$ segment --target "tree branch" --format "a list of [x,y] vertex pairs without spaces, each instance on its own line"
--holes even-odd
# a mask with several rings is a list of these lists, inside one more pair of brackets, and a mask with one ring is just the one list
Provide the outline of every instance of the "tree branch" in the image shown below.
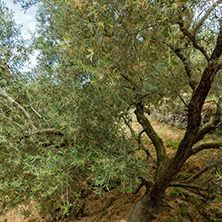
[[138,137],[137,141],[138,141],[139,148],[140,148],[146,153],[148,161],[150,157],[151,159],[153,164],[155,165],[153,160],[154,160],[151,154],[147,148],[146,149],[142,142],[141,137],[144,132],[145,134],[145,130],[143,130],[139,133]]
[[62,132],[56,129],[52,128],[46,128],[48,129],[37,130],[37,131],[32,133],[32,135],[41,134],[52,134],[62,136],[64,135]]
[[22,129],[22,125],[21,125],[15,121],[8,117],[4,115],[2,115],[3,118],[9,122],[11,122],[15,125]]
[[32,111],[39,119],[43,119],[43,118],[30,104],[30,107]]
[[181,183],[172,183],[168,186],[171,187],[176,187],[189,188],[199,190],[203,190],[203,189],[196,185],[193,185]]
[[123,113],[122,115],[120,115],[123,119],[124,122],[129,129],[132,137],[135,138],[136,138],[136,134],[134,130],[133,129],[130,124],[125,117]]
[[210,59],[210,58],[203,46],[198,43],[196,39],[194,34],[189,32],[185,27],[183,23],[184,22],[179,21],[178,23],[180,27],[181,32],[190,39],[193,44],[194,48],[198,49],[201,53],[202,51],[202,53],[207,60],[208,62]]
[[0,90],[0,96],[6,99],[15,107],[22,111],[26,119],[29,121],[30,127],[32,131],[36,131],[37,129],[34,125],[31,120],[30,114],[26,111],[24,107],[22,106],[11,97],[5,93],[1,88]]
[[131,84],[133,88],[132,88],[134,92],[136,89],[136,85],[134,81],[129,75],[122,73],[121,76],[125,79],[130,83],[131,83]]
[[[33,107],[31,104],[30,107],[33,113],[40,119],[41,119],[48,125],[47,121],[43,118],[43,116],[38,113]],[[27,90],[26,89],[26,94],[28,98],[30,103],[31,103],[31,99]]]
[[157,167],[159,168],[163,164],[168,160],[168,156],[167,156],[163,141],[162,140],[155,131],[149,121],[144,114],[144,108],[142,104],[140,103],[138,103],[134,112],[136,115],[138,121],[142,126],[144,130],[147,135],[151,140],[155,148],[157,155]]
[[170,187],[181,187],[188,190],[189,191],[190,191],[196,194],[205,198],[207,196],[203,193],[204,189],[200,188],[200,187],[195,185],[191,185],[180,183],[173,183],[168,186]]
[[195,143],[197,139],[200,125],[201,121],[201,111],[205,100],[211,88],[214,78],[217,73],[218,69],[217,62],[220,57],[222,53],[222,27],[220,27],[220,31],[217,39],[217,43],[211,56],[207,66],[204,71],[201,78],[200,82],[194,91],[192,97],[188,106],[189,107],[188,112],[188,122],[186,131],[184,137],[179,145],[178,149],[174,158],[173,165],[174,161],[178,161],[183,162],[180,160],[189,158],[193,154],[195,154],[199,152],[204,149],[213,148],[219,148],[218,144],[204,144],[197,147],[193,149],[192,148]]
[[171,49],[177,56],[182,62],[184,65],[185,70],[187,75],[189,78],[189,84],[190,86],[193,90],[197,87],[198,83],[197,77],[194,71],[194,67],[193,69],[192,64],[189,58],[183,54],[182,49],[178,48],[174,48],[174,46],[173,45],[168,43],[167,45],[169,45],[167,46],[171,48]]
[[216,143],[208,143],[202,144],[198,146],[196,146],[196,147],[192,149],[192,151],[191,155],[194,155],[198,153],[203,150],[208,149],[221,149],[222,147],[222,142],[217,142],[219,143],[214,142]]
[[11,70],[11,74],[12,73],[14,78],[18,81],[19,81],[18,77],[17,76],[12,69],[8,64],[6,61],[5,64],[9,70],[10,72]]
[[218,72],[219,64],[218,66],[218,61],[222,53],[222,25],[221,23],[219,34],[217,38],[217,41],[216,46],[212,54],[210,59],[213,63],[213,65],[212,63],[213,67],[217,69]]
[[[178,96],[184,105],[188,108],[188,105],[187,104],[181,95],[175,90],[174,91]],[[173,72],[171,68],[170,71],[173,77],[174,76],[175,77],[174,73]]]
[[139,149],[140,149],[144,150],[147,155],[147,159],[149,159],[150,156],[151,158],[152,159],[153,159],[151,154],[150,153],[148,149],[146,149],[142,143],[141,138],[142,134],[146,131],[142,130],[139,134],[137,139],[136,137],[136,133],[135,132],[129,123],[124,116],[125,115],[121,115],[122,119],[123,117],[124,122],[126,125],[130,130],[132,137],[135,138],[136,142],[137,141]]
[[215,119],[214,116],[211,116],[209,121],[203,125],[201,129],[199,130],[197,138],[195,142],[196,143],[204,138],[205,135],[211,131],[214,130],[219,127],[218,123],[215,127],[214,123]]
[[184,181],[183,183],[190,183],[197,179],[201,176],[206,172],[210,170],[215,167],[217,167],[217,166],[222,164],[222,160],[218,160],[220,161],[217,161],[214,163],[210,165],[209,165],[200,171],[196,174],[190,178]]
[[193,35],[197,34],[196,33],[202,25],[204,22],[215,8],[221,3],[222,3],[222,0],[219,0],[213,4],[206,12],[205,14],[193,29],[192,32]]

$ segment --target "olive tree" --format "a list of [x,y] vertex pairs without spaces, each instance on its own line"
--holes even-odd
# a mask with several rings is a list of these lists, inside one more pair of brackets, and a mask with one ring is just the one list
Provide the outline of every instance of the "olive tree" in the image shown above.
[[[141,158],[132,155],[137,145],[133,139],[128,136],[126,130],[122,127],[128,116],[126,112],[128,104],[122,97],[120,90],[116,90],[117,82],[110,75],[102,79],[92,68],[85,66],[77,67],[75,58],[71,60],[67,51],[58,43],[61,39],[54,35],[54,30],[50,28],[45,16],[46,10],[40,13],[39,20],[42,24],[38,38],[33,41],[33,45],[40,51],[38,66],[33,68],[32,72],[21,74],[20,66],[16,66],[16,60],[13,56],[15,52],[20,65],[26,60],[15,50],[21,48],[26,51],[24,43],[8,10],[1,4],[11,23],[7,27],[7,20],[2,19],[2,24],[6,25],[3,30],[5,35],[1,36],[3,40],[11,40],[14,44],[14,50],[8,50],[8,45],[2,45],[9,53],[1,54],[9,59],[14,68],[7,67],[7,72],[11,79],[7,82],[5,72],[1,72],[4,81],[0,91],[1,101],[0,105],[1,131],[0,140],[1,154],[1,179],[0,196],[3,207],[14,207],[20,204],[28,204],[31,199],[43,206],[44,213],[51,213],[55,218],[54,211],[59,201],[63,215],[73,205],[78,205],[81,194],[82,185],[79,181],[87,180],[96,187],[100,187],[99,193],[102,188],[111,189],[122,180],[122,186],[127,188],[131,191],[137,189],[140,181],[138,177],[143,178],[148,170],[146,162]],[[18,32],[10,38],[13,28]],[[64,216],[59,214],[59,221]],[[134,166],[138,164],[138,169]]]
[[[108,185],[112,178],[106,175],[112,175],[116,172],[127,174],[127,163],[122,167],[123,171],[119,171],[114,159],[118,156],[121,164],[125,161],[129,163],[129,159],[136,157],[136,151],[128,146],[124,147],[123,141],[128,140],[120,126],[121,122],[129,126],[132,133],[132,139],[137,138],[129,123],[130,119],[128,112],[133,110],[144,132],[152,142],[155,148],[156,156],[156,171],[153,177],[145,176],[146,168],[149,168],[150,161],[133,159],[132,163],[137,167],[141,167],[139,174],[128,175],[127,179],[133,175],[136,182],[131,184],[136,185],[140,182],[146,185],[147,192],[126,217],[127,222],[145,222],[154,220],[164,206],[164,194],[166,190],[172,183],[186,161],[192,156],[206,149],[220,149],[222,142],[208,143],[200,142],[208,133],[221,125],[221,111],[219,102],[216,114],[205,124],[201,126],[201,111],[204,103],[210,93],[214,94],[220,103],[221,86],[217,84],[221,79],[221,72],[222,64],[221,60],[222,48],[221,1],[153,1],[82,1],[69,0],[65,1],[52,0],[50,1],[41,1],[39,12],[40,34],[36,41],[36,45],[41,47],[42,53],[39,58],[43,65],[41,67],[46,76],[50,76],[56,87],[61,87],[67,94],[63,97],[70,101],[70,90],[79,85],[78,92],[84,93],[77,97],[84,103],[76,103],[76,109],[68,109],[70,122],[74,111],[73,117],[77,124],[72,127],[73,130],[79,126],[77,141],[86,146],[86,153],[91,151],[102,152],[109,167],[102,171],[98,165],[100,159],[93,159],[91,167],[99,173],[95,179],[95,184],[102,187]],[[170,106],[177,96],[182,99],[188,111],[187,115],[188,119],[185,134],[173,156],[168,155],[163,141],[154,129],[148,117],[145,113],[147,107],[157,107],[164,101],[168,101]],[[108,133],[112,122],[112,130],[117,122],[119,131],[114,129],[112,137],[106,135],[101,139],[101,127]],[[182,97],[185,92],[189,95],[189,99],[185,102]],[[56,112],[59,117],[64,114],[56,108]],[[74,147],[76,140],[71,140],[70,147]],[[23,3],[32,4],[34,1],[23,1]],[[107,111],[110,110],[109,117],[105,119]],[[104,141],[103,147],[99,146],[100,141]],[[118,145],[112,145],[118,138]],[[108,140],[110,146],[104,146]],[[65,105],[70,106],[69,102],[64,102]],[[89,149],[89,143],[94,145]],[[67,83],[72,86],[67,88]]]

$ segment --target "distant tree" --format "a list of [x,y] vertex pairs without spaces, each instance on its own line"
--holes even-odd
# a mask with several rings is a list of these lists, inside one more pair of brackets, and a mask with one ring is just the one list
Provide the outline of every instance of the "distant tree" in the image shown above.
[[[164,194],[167,188],[173,184],[174,179],[186,161],[192,156],[206,149],[220,149],[222,141],[211,143],[200,142],[207,134],[221,126],[221,84],[221,75],[222,63],[221,58],[222,50],[221,1],[188,1],[184,0],[170,1],[92,1],[54,0],[41,2],[39,9],[39,35],[35,41],[36,46],[41,52],[39,58],[39,66],[36,70],[37,86],[32,88],[32,99],[42,112],[42,118],[29,123],[29,130],[22,139],[25,154],[30,147],[37,148],[34,154],[32,148],[21,170],[28,169],[27,173],[32,175],[35,192],[41,193],[44,186],[52,188],[51,192],[62,186],[61,178],[72,177],[66,170],[74,166],[96,186],[101,188],[114,186],[116,180],[121,182],[123,188],[128,186],[128,191],[135,191],[141,183],[146,185],[147,191],[143,198],[138,202],[126,218],[128,222],[145,222],[154,220],[164,206]],[[188,110],[188,121],[185,134],[173,156],[168,156],[164,143],[152,126],[149,119],[145,113],[147,107],[158,107],[167,101],[167,105],[173,108],[174,101],[179,97]],[[131,118],[129,114],[132,109],[143,129],[139,136],[144,132],[152,142],[155,148],[157,158],[155,175],[149,176],[150,160],[138,157],[135,141],[139,141],[138,136],[130,125]],[[201,111],[204,103],[208,96],[214,96],[218,102],[218,108],[210,121],[201,126]],[[123,124],[128,125],[132,137],[126,134]],[[182,96],[185,92],[190,97],[185,101]],[[52,181],[47,181],[46,176],[55,177]],[[30,189],[30,180],[27,179],[27,189]],[[72,187],[70,181],[66,179],[68,186]],[[188,183],[184,182],[182,186],[187,187]],[[144,147],[145,151],[149,154],[148,148]],[[35,171],[41,169],[41,173]],[[50,192],[44,195],[50,196]]]

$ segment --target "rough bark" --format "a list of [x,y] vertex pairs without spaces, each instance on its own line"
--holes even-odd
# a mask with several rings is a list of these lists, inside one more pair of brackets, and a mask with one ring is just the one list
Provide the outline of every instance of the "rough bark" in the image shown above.
[[[218,70],[218,60],[222,53],[222,26],[220,32],[217,39],[217,43],[213,52],[209,60],[208,64],[203,73],[201,79],[199,83],[195,88],[193,86],[193,93],[192,97],[188,106],[188,122],[186,131],[184,137],[179,145],[178,149],[174,157],[169,160],[166,154],[164,146],[161,140],[152,127],[148,119],[144,115],[142,103],[138,103],[135,113],[139,122],[142,126],[144,130],[154,144],[157,154],[158,164],[156,176],[153,185],[149,191],[145,195],[135,206],[130,213],[126,218],[127,222],[150,222],[154,220],[162,209],[164,205],[164,193],[167,188],[179,172],[182,167],[188,158],[195,153],[192,148],[198,138],[198,134],[201,121],[201,113],[202,107],[207,96],[211,88],[212,83],[216,74]],[[196,149],[202,150],[202,147]]]
[[151,124],[144,114],[144,108],[142,102],[140,102],[139,104],[138,102],[135,112],[138,122],[140,123],[143,128],[143,129],[152,142],[155,148],[157,155],[157,165],[158,169],[162,167],[160,166],[167,160],[167,156],[162,139],[160,138],[153,128]]
[[150,222],[157,218],[159,212],[162,208],[163,206],[163,202],[161,202],[161,200],[157,202],[153,202],[149,199],[148,194],[141,199],[139,200],[133,209],[130,213],[125,219],[128,221],[139,222]]

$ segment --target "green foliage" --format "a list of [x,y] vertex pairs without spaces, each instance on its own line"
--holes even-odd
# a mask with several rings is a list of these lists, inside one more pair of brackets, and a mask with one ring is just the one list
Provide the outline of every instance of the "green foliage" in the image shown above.
[[[137,133],[130,135],[125,123],[132,123],[132,110],[139,101],[143,101],[144,106],[156,108],[166,106],[174,111],[181,105],[176,98],[186,92],[188,102],[190,97],[189,80],[183,67],[173,51],[168,46],[176,47],[178,42],[185,38],[177,23],[180,19],[184,20],[187,26],[196,24],[196,18],[190,21],[198,10],[208,6],[207,1],[198,2],[194,1],[122,1],[53,0],[49,1],[40,1],[38,12],[38,29],[33,41],[33,48],[39,51],[38,64],[29,75],[21,75],[19,70],[23,62],[23,58],[29,50],[25,48],[18,29],[7,9],[0,3],[1,16],[0,23],[3,27],[0,37],[1,56],[0,71],[1,100],[0,105],[0,160],[0,198],[11,207],[23,203],[28,203],[31,199],[36,201],[44,206],[44,211],[53,211],[57,204],[57,200],[61,203],[63,214],[67,214],[71,207],[80,203],[83,180],[91,183],[98,194],[102,194],[102,189],[110,190],[120,184],[120,189],[126,192],[135,192],[141,183],[150,179],[149,174],[150,162],[138,155],[138,144],[134,137]],[[191,42],[187,40],[187,53],[190,57],[196,73],[200,74],[206,62],[200,52],[194,49]],[[209,45],[209,52],[213,49],[216,39],[214,28],[204,26],[197,34],[197,38],[204,46]],[[35,4],[35,0],[16,0],[26,7]],[[221,85],[216,84],[211,92],[216,96],[220,95]],[[168,141],[166,145],[177,149],[179,142]],[[175,197],[183,195],[183,191],[178,189],[171,193]],[[186,213],[186,206],[181,206],[180,217]],[[215,15],[206,22],[215,22]],[[11,72],[10,66],[16,71]],[[201,75],[196,75],[199,80]]]
[[192,175],[188,173],[187,174],[183,174],[182,173],[178,174],[179,177],[183,179],[186,179],[191,177]]
[[182,196],[183,196],[183,190],[181,189],[175,189],[175,190],[171,192],[171,195],[175,197]]
[[173,149],[177,149],[180,142],[181,141],[176,141],[168,140],[166,143],[167,148],[168,147],[172,147]]
[[25,43],[21,36],[20,29],[20,27],[16,25],[12,14],[2,1],[0,1],[0,11],[1,15],[0,22],[1,29],[0,32],[0,48],[1,52],[0,59],[0,87],[5,87],[9,85],[13,82],[18,81],[19,77],[21,77],[21,72],[18,71],[18,69],[21,69],[27,59],[27,51],[28,51],[26,47],[24,47]]

